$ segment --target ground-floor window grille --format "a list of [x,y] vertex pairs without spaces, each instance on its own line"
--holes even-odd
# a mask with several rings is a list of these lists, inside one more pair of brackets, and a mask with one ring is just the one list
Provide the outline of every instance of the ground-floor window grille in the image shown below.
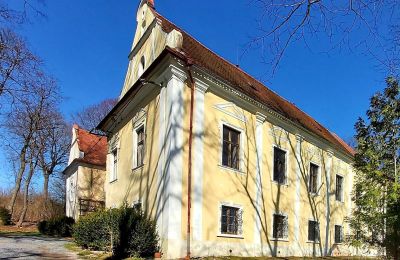
[[343,229],[341,225],[335,225],[335,243],[342,243],[343,241]]
[[222,234],[240,235],[242,231],[242,211],[241,209],[237,207],[221,205],[221,227],[220,229]]

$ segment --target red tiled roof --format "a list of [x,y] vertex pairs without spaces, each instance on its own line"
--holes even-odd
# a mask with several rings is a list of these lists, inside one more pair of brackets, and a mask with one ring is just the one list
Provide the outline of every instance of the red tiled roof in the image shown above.
[[83,153],[83,158],[79,158],[79,161],[95,165],[104,166],[106,165],[107,145],[107,139],[105,136],[101,136],[94,134],[90,133],[87,131],[79,127],[78,125],[74,124],[74,128],[76,131],[77,137],[76,135],[79,150]]
[[348,146],[336,137],[328,130],[311,117],[302,111],[292,103],[289,102],[268,88],[260,82],[236,66],[232,64],[210,50],[184,31],[159,14],[154,9],[150,8],[153,12],[157,19],[161,20],[161,26],[164,31],[168,33],[174,29],[182,33],[183,39],[183,45],[181,50],[175,50],[179,56],[183,54],[196,65],[225,80],[233,87],[264,105],[295,123],[299,125],[318,136],[326,140],[349,155],[353,155]]
[[337,139],[337,141],[341,143],[344,148],[352,155],[354,156],[356,152],[355,151],[355,150],[342,139],[336,134],[332,132],[331,132],[333,136]]

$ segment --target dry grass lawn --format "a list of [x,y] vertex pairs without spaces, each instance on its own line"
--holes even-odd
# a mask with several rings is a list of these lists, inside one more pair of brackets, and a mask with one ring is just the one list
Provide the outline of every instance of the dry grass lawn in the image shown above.
[[29,224],[25,224],[21,227],[18,227],[14,225],[10,225],[0,226],[0,236],[3,235],[17,234],[30,235],[38,235],[40,234],[35,224],[31,224],[27,223]]

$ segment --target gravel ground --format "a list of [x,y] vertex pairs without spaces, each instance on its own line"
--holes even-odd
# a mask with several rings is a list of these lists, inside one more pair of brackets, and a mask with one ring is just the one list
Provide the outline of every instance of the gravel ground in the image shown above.
[[64,246],[68,241],[64,239],[47,237],[35,236],[13,235],[0,235],[0,260],[7,259],[30,259],[28,260],[37,259],[78,259],[77,255],[72,252],[67,250]]

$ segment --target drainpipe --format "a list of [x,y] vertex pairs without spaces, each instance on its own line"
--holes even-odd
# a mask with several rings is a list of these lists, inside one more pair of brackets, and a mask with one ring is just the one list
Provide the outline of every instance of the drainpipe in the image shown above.
[[190,85],[190,107],[189,130],[189,141],[188,154],[189,152],[188,161],[188,195],[187,200],[188,198],[187,211],[187,252],[186,259],[190,259],[191,255],[191,199],[191,190],[192,186],[191,182],[192,164],[192,149],[193,127],[193,118],[194,96],[194,90],[195,86],[191,71],[191,66],[192,64],[190,60],[188,60],[187,65],[187,69],[189,77]]

